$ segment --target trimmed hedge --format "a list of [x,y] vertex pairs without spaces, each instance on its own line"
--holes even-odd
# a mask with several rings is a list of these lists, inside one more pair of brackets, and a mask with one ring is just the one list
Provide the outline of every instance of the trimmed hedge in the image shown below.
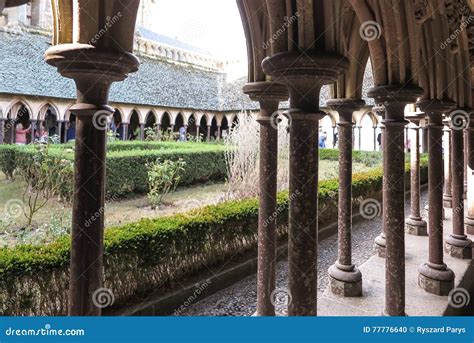
[[[139,294],[145,294],[162,286],[197,272],[208,265],[222,263],[231,256],[256,248],[257,242],[258,201],[254,199],[227,202],[198,209],[188,213],[155,219],[144,219],[135,223],[107,229],[105,233],[104,286],[113,291],[117,306]],[[20,246],[0,249],[0,314],[9,315],[65,315],[67,310],[67,296],[70,241],[68,237],[64,237],[51,244],[43,246]],[[361,201],[367,198],[381,199],[383,170],[378,168],[369,172],[354,175],[353,188],[353,207],[356,212]],[[337,216],[338,180],[320,181],[319,188],[319,228],[332,223]],[[286,235],[286,224],[288,220],[288,192],[278,194],[278,234],[281,239]],[[427,180],[427,162],[423,160],[421,171],[421,180],[424,184]],[[409,180],[408,169],[405,178]]]
[[[211,144],[161,143],[148,143],[144,142],[128,144],[124,143],[114,143],[109,145],[109,150],[112,146],[112,151],[107,153],[106,166],[106,191],[107,197],[119,197],[133,193],[147,193],[147,173],[146,164],[158,160],[177,160],[181,158],[186,162],[185,170],[180,179],[180,187],[210,181],[221,181],[225,180],[227,173],[225,158],[225,147],[221,145]],[[7,176],[11,176],[16,168],[22,168],[21,163],[28,163],[33,155],[35,146],[0,145],[0,168]],[[51,146],[50,155],[59,159],[74,159],[73,146]],[[69,186],[63,188],[72,192],[73,177]],[[121,150],[127,147],[139,147],[133,150]],[[68,198],[68,194],[62,194],[63,198]]]

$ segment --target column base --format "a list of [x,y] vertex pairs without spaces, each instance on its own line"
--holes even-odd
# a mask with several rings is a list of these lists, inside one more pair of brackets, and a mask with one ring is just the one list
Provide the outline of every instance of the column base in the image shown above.
[[454,272],[445,265],[435,265],[428,262],[419,267],[418,285],[427,292],[433,294],[441,296],[447,296],[454,287],[454,279],[455,277]]
[[405,220],[405,233],[410,235],[419,236],[426,236],[428,235],[427,228],[427,223],[421,217],[417,218],[409,217]]
[[375,238],[374,242],[374,246],[375,254],[380,257],[383,258],[387,257],[386,256],[386,242],[385,237],[381,234]]
[[[332,293],[338,296],[347,297],[358,297],[362,296],[362,275],[360,271],[353,266],[342,266],[337,263],[331,266],[328,271],[329,279],[329,283],[330,289]],[[347,269],[347,270],[340,269],[342,268]]]
[[466,217],[465,220],[465,225],[466,233],[470,235],[474,235],[474,218]]
[[452,207],[452,196],[450,195],[443,195],[443,206],[444,208],[448,208],[451,209]]
[[472,241],[465,236],[463,237],[450,235],[445,242],[445,252],[451,256],[456,258],[463,259],[472,259]]

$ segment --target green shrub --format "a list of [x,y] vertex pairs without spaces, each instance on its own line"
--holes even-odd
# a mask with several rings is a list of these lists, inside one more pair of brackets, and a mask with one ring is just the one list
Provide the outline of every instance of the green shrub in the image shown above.
[[174,192],[179,182],[185,166],[185,162],[181,159],[177,161],[166,160],[162,162],[158,160],[152,163],[147,163],[148,177],[148,186],[149,190],[147,196],[152,207],[157,208],[163,202],[163,197],[170,193]]
[[[104,241],[104,287],[113,289],[117,306],[138,295],[146,294],[172,282],[177,281],[213,264],[220,263],[235,255],[257,247],[258,199],[249,199],[222,203],[194,210],[188,213],[154,219],[144,219],[132,224],[106,229]],[[62,315],[66,314],[70,241],[69,237],[65,236],[50,244],[42,246],[31,246],[27,245],[0,249],[0,313],[7,315]],[[383,171],[380,167],[369,172],[354,175],[353,188],[353,209],[357,208],[363,198],[381,198]],[[319,188],[319,228],[332,223],[337,216],[338,180],[320,181]],[[288,192],[278,193],[278,236],[282,239],[286,234],[286,224],[288,220]],[[422,159],[421,180],[424,184],[427,180],[426,159]],[[406,176],[408,181],[410,171],[407,169]]]

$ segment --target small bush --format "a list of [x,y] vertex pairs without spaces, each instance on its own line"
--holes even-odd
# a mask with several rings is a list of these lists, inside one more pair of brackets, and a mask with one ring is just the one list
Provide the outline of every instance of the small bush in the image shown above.
[[149,190],[147,195],[151,205],[153,208],[157,208],[163,202],[163,197],[172,192],[174,192],[179,182],[185,166],[185,162],[181,158],[177,161],[166,160],[162,162],[158,160],[152,163],[147,163],[148,175],[148,186]]

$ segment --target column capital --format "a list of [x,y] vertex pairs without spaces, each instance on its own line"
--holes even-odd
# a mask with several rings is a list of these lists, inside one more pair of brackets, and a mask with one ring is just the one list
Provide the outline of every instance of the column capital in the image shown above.
[[450,100],[444,100],[435,99],[431,100],[421,100],[417,102],[417,106],[430,117],[433,115],[439,115],[446,114],[455,108],[456,103]]
[[298,51],[278,53],[270,57],[265,58],[262,63],[263,70],[267,75],[272,76],[275,81],[284,84],[288,87],[290,95],[291,109],[299,109],[309,113],[319,109],[319,96],[321,87],[326,84],[330,84],[337,81],[338,77],[348,68],[349,62],[342,55],[325,53],[325,55],[313,50],[302,53]]
[[248,95],[252,101],[256,101],[260,102],[265,101],[274,101],[279,102],[288,100],[289,96],[288,88],[284,85],[279,83],[267,81],[260,82],[256,82],[248,83],[243,86],[243,92]]
[[386,106],[394,104],[406,105],[407,104],[416,102],[417,98],[423,95],[423,89],[417,86],[410,84],[407,85],[391,85],[377,86],[369,90],[368,95],[369,97],[374,98],[377,104],[384,104],[386,108]]
[[326,104],[330,109],[339,112],[339,123],[349,123],[349,121],[352,125],[352,116],[354,112],[359,110],[366,105],[365,101],[360,99],[350,98],[343,98],[339,99],[334,99],[328,100]]

